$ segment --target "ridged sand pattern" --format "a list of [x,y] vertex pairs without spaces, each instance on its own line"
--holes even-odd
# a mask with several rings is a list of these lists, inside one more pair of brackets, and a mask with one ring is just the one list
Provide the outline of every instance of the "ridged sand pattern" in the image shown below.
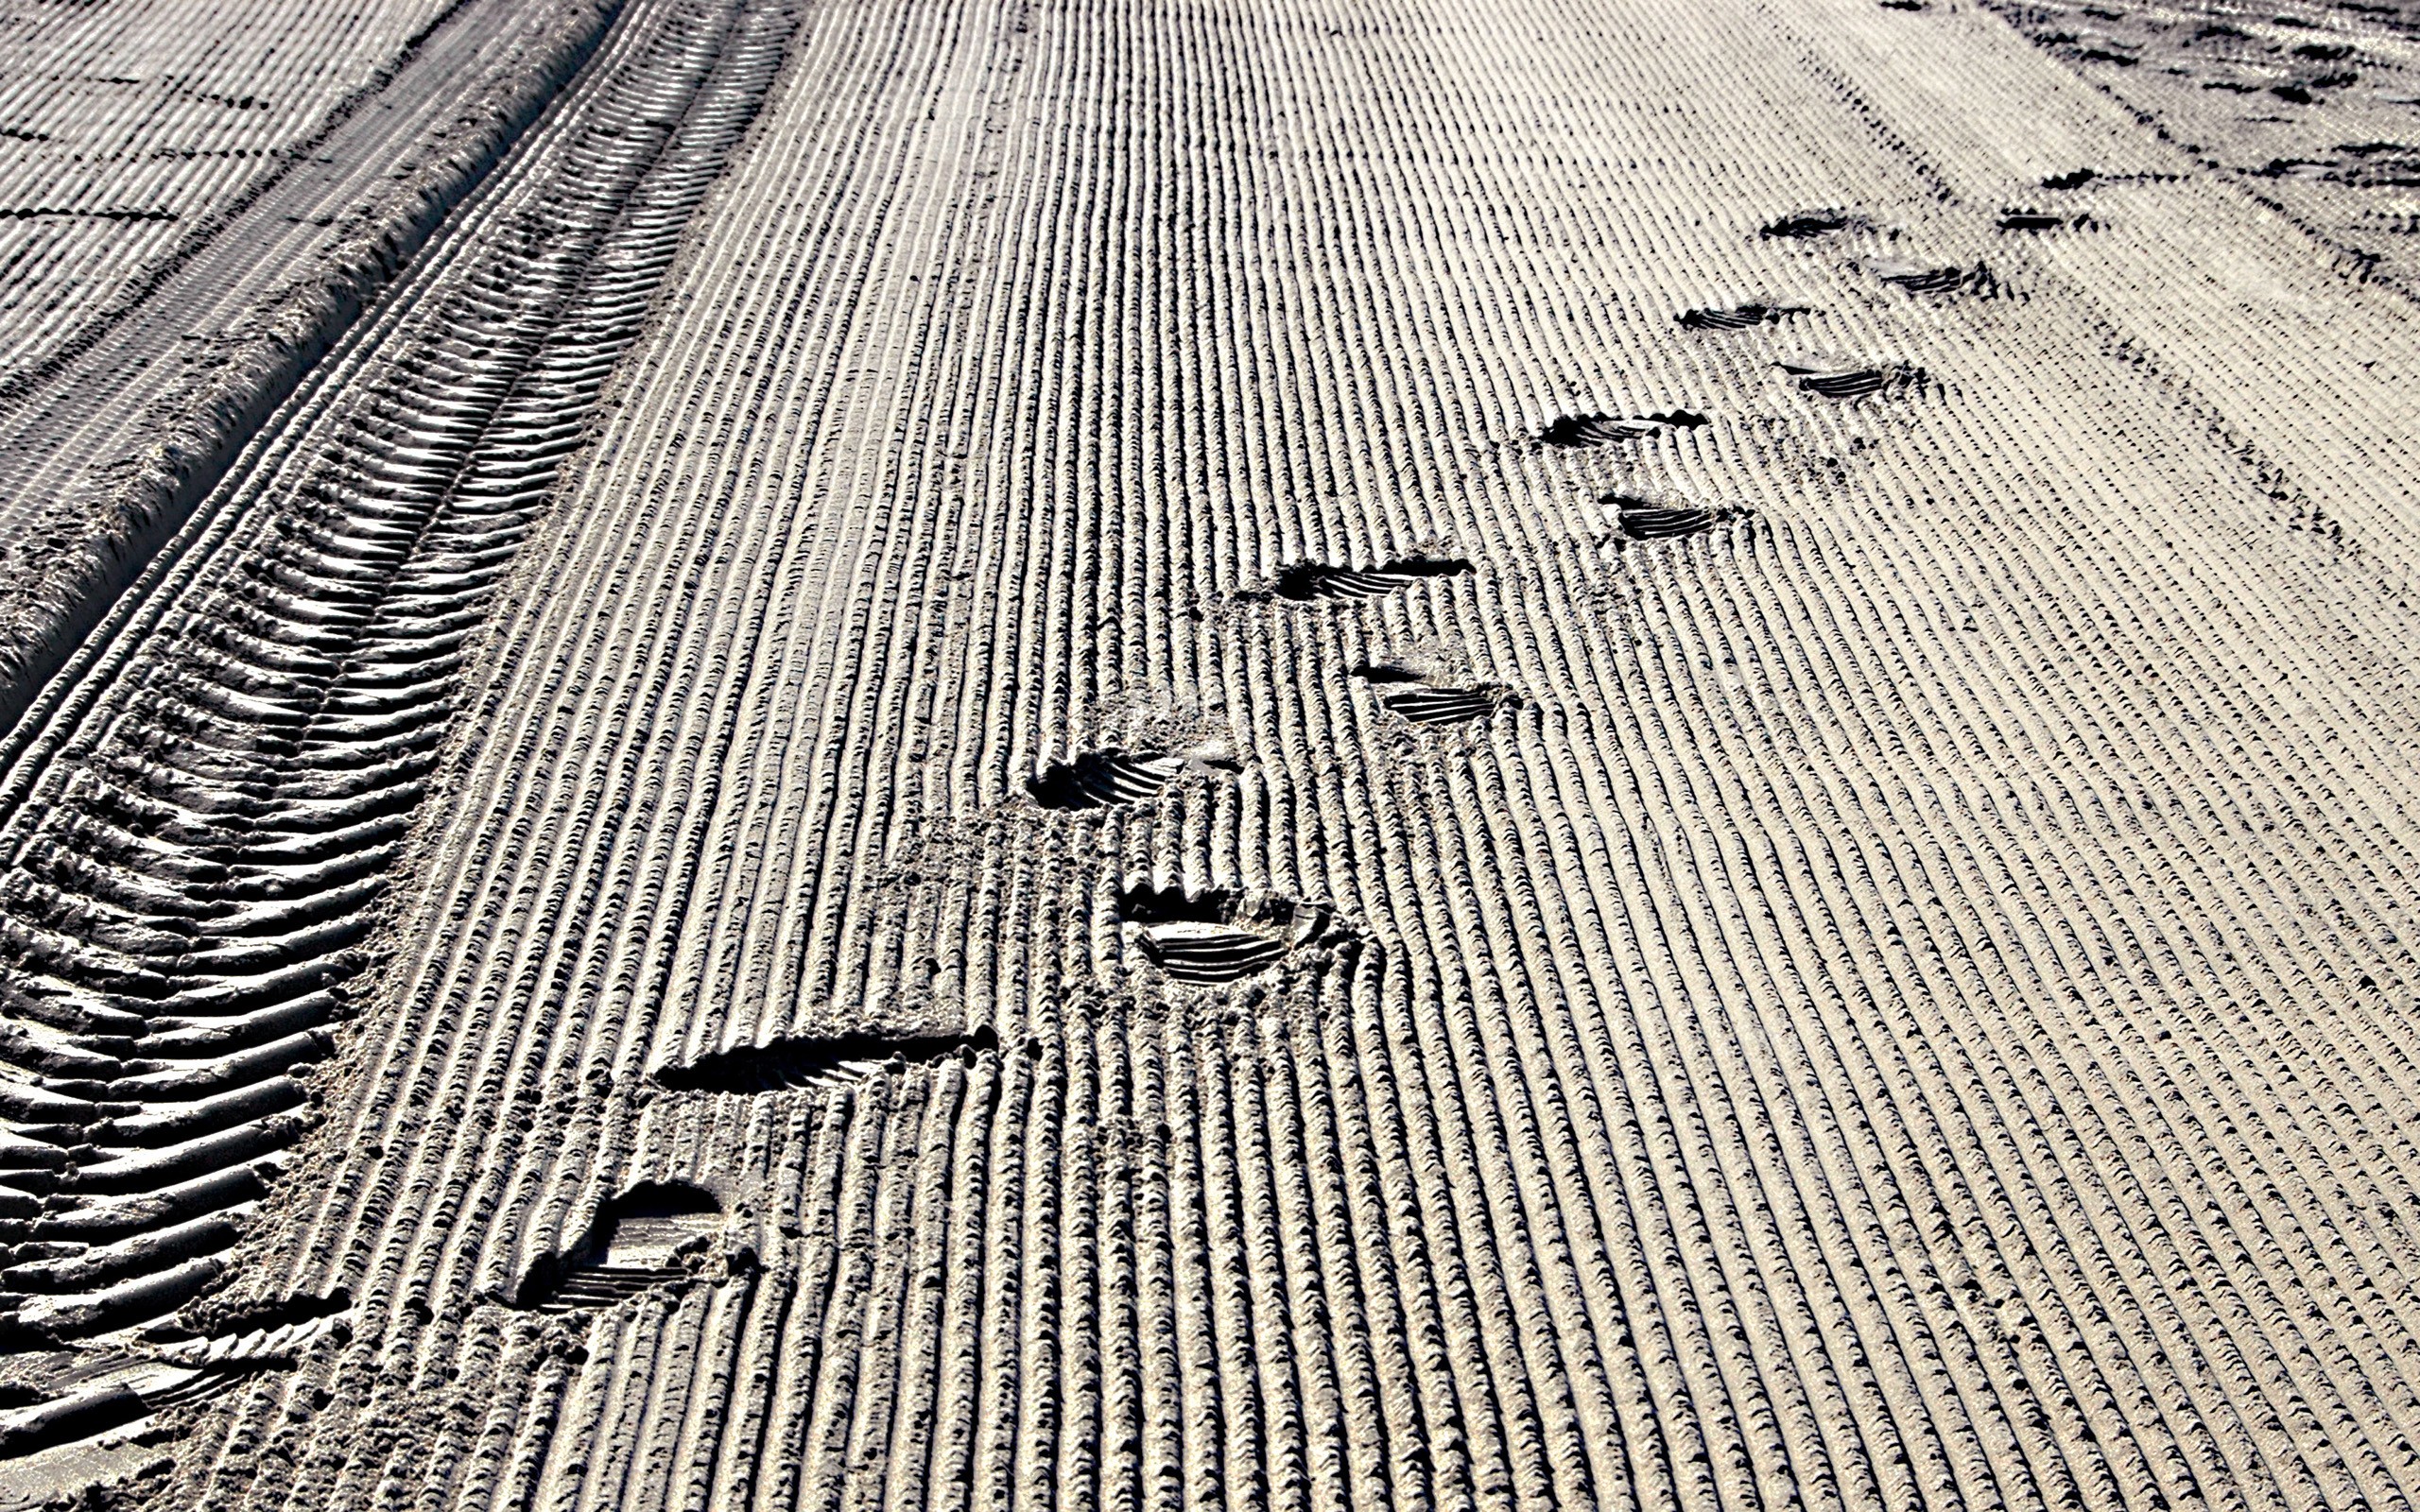
[[41,1401],[0,1411],[0,1464],[118,1432],[135,1431],[185,1413],[233,1390],[253,1376],[291,1369],[314,1348],[340,1344],[350,1336],[338,1308],[292,1321],[156,1346],[100,1364],[71,1366],[71,1382]]
[[[395,398],[484,340],[485,307],[543,364],[579,307],[570,240],[488,261],[498,186],[333,362],[128,606],[24,758],[39,777],[2,788],[18,951],[9,1186],[45,1221],[140,1211],[159,1293],[97,1310],[105,1281],[18,1280],[93,1252],[12,1250],[22,1314],[144,1321],[183,1252],[228,1263],[181,1316],[204,1338],[341,1298],[348,1334],[170,1411],[132,1499],[169,1508],[2385,1512],[2420,1499],[2420,331],[2408,298],[1987,9],[1867,0],[838,0],[794,15],[635,5],[597,56],[713,66],[596,145],[611,163],[691,119],[740,60],[787,50],[746,148],[683,222],[673,268],[568,464],[528,481],[508,540]],[[352,1011],[304,1108],[231,1106],[147,1082],[154,1021],[316,1034]],[[96,1193],[103,1118],[321,1119],[208,1180]],[[1143,798],[1050,807],[1029,786],[1088,752],[1146,760],[1220,742],[1234,758]],[[1562,415],[1646,416],[1684,403],[1711,420],[1587,447],[1542,444]],[[1512,689],[1484,718],[1410,725],[1384,700],[1422,690]],[[1991,270],[1973,297],[1882,282],[1892,257]],[[1645,541],[1607,496],[1735,523]],[[9,1357],[9,1369],[151,1348],[138,1333]],[[387,858],[375,964],[344,955]],[[1826,395],[1822,374],[1896,375],[1881,392]]]
[[469,0],[442,6],[361,4],[358,0],[202,0],[191,5],[35,8],[0,33],[0,108],[14,100],[23,135],[0,131],[0,180],[46,184],[71,198],[136,193],[176,207],[155,222],[40,214],[0,221],[0,344],[21,359],[0,369],[0,718],[13,723],[309,373],[590,58],[622,0]]
[[[2096,0],[2049,0],[1990,8],[2177,142],[2192,143],[2199,167],[2234,178],[2251,195],[2315,239],[2357,259],[2362,278],[2388,282],[2409,294],[2420,286],[2420,249],[2411,246],[2420,218],[2411,192],[2420,170],[2411,103],[2420,79],[2420,49],[2412,48],[2408,18],[2388,8],[2294,0],[2255,8],[2202,6],[2184,12],[2157,7],[2102,6]],[[2106,188],[2123,180],[2125,166],[2091,162],[2044,175],[2042,188],[2056,191]]]
[[146,635],[64,745],[28,757],[35,799],[16,809],[0,932],[9,953],[0,1058],[18,1077],[0,1089],[0,1321],[21,1343],[117,1329],[173,1310],[217,1273],[235,1231],[312,1118],[293,1068],[324,1058],[362,962],[356,951],[452,723],[465,648],[669,266],[683,226],[743,133],[778,64],[788,24],[780,9],[700,1],[637,8],[566,111],[513,166],[446,256],[443,281],[407,291],[351,361],[341,404],[308,421],[281,461],[223,507],[233,532],[199,553]]
[[10,270],[0,316],[0,400],[14,396],[18,379],[87,334],[151,266],[172,256],[181,239],[276,174],[348,96],[371,87],[450,9],[445,0],[253,0],[228,5],[204,2],[131,26],[120,7],[29,6],[14,9],[0,38],[0,263]]

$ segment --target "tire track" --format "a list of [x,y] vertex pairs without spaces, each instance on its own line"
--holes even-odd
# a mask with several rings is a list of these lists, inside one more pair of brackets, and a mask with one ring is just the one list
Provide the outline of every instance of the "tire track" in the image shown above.
[[[58,40],[134,54],[133,75],[111,77],[100,100],[46,102],[70,113],[58,124],[85,182],[126,177],[194,210],[167,244],[113,236],[99,264],[72,257],[9,282],[17,302],[40,304],[58,338],[42,359],[0,381],[0,523],[5,523],[7,580],[0,584],[0,713],[17,723],[27,703],[337,342],[579,71],[618,10],[618,0],[547,0],[510,8],[465,0],[434,12],[377,74],[313,121],[293,118],[314,67],[343,55],[343,43],[270,9],[248,8],[234,27],[198,26],[182,11],[112,20],[109,37]],[[247,50],[265,46],[273,109],[185,99],[190,75],[152,76],[152,67],[238,68]],[[230,181],[236,161],[178,163],[130,150],[152,136],[255,139],[282,130],[299,131]],[[62,277],[77,297],[41,299],[42,281]],[[148,116],[142,103],[161,88],[175,100]]]
[[313,1115],[302,1069],[325,1057],[366,961],[360,948],[458,714],[458,682],[478,627],[670,268],[687,220],[737,149],[780,65],[795,18],[786,7],[685,0],[638,9],[526,155],[507,169],[435,271],[351,358],[342,393],[263,474],[245,478],[218,510],[235,524],[174,587],[155,624],[112,669],[110,689],[39,767],[9,831],[0,924],[7,959],[0,1088],[0,1310],[15,1348],[44,1347],[163,1316],[203,1287]]

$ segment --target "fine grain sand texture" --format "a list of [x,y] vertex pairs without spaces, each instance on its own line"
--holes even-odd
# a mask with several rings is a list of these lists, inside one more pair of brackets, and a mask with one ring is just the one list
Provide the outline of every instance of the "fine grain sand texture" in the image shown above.
[[[2419,314],[2386,259],[2278,197],[1995,9],[1848,0],[630,0],[519,141],[103,610],[11,735],[1,780],[0,1482],[171,1508],[2409,1508],[2420,1491],[2420,964]],[[2386,21],[2311,12],[2383,51]]]

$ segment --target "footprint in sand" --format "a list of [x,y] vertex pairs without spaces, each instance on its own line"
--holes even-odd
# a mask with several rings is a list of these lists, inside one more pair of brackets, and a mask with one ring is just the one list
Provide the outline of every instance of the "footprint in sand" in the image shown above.
[[1668,431],[1693,429],[1708,423],[1705,416],[1683,409],[1626,419],[1603,414],[1561,417],[1541,431],[1539,438],[1546,445],[1566,449],[1586,448],[1642,438]]
[[1506,685],[1487,682],[1458,684],[1428,668],[1410,662],[1368,663],[1354,669],[1354,676],[1367,682],[1394,690],[1376,695],[1380,706],[1411,723],[1426,725],[1458,724],[1482,719],[1518,699],[1517,691]]
[[1461,558],[1411,557],[1366,569],[1314,562],[1298,563],[1282,570],[1268,590],[1279,598],[1297,603],[1374,597],[1405,589],[1423,579],[1472,574],[1474,564]]
[[1187,771],[1232,773],[1241,769],[1223,741],[1210,741],[1183,751],[1104,749],[1089,752],[1049,766],[1027,782],[1028,790],[1039,805],[1053,810],[1080,810],[1149,802]]
[[1921,382],[1923,375],[1919,370],[1901,365],[1868,366],[1818,354],[1810,354],[1780,360],[1774,365],[1796,379],[1796,387],[1807,393],[1834,400],[1855,400]]
[[1329,907],[1284,898],[1222,889],[1196,892],[1143,885],[1125,890],[1116,901],[1119,923],[1132,928],[1142,954],[1170,980],[1189,986],[1222,987],[1264,971],[1300,948],[1335,937],[1340,933]]
[[1725,308],[1706,307],[1685,310],[1675,318],[1684,328],[1699,331],[1726,331],[1746,329],[1758,325],[1777,322],[1787,317],[1807,313],[1807,306],[1779,305],[1752,302]]

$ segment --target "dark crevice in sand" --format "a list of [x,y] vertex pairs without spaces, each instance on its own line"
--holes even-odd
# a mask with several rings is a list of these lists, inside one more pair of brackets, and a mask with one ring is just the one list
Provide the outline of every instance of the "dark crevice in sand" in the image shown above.
[[1696,308],[1684,312],[1677,317],[1678,323],[1686,329],[1702,331],[1724,331],[1747,329],[1758,325],[1777,322],[1788,316],[1807,313],[1805,306],[1772,305],[1753,302],[1726,308]]
[[864,1028],[838,1035],[788,1037],[763,1044],[710,1053],[691,1061],[658,1069],[652,1078],[667,1091],[755,1093],[833,1085],[881,1074],[888,1068],[929,1064],[997,1051],[997,1036],[988,1025],[962,1032],[921,1033]]
[[90,1438],[147,1417],[153,1409],[140,1394],[120,1384],[92,1390],[71,1393],[35,1406],[0,1415],[0,1462],[29,1455],[40,1451]]
[[1876,275],[1883,282],[1911,293],[1927,294],[1952,292],[1978,279],[1978,271],[1962,266],[1929,267],[1916,266],[1877,269]]
[[1086,753],[1069,762],[1054,765],[1028,782],[1028,789],[1037,802],[1047,809],[1073,810],[1146,802],[1156,797],[1186,768],[1186,758],[1170,752],[1109,750]]
[[1792,376],[1801,391],[1836,401],[1858,399],[1922,383],[1925,375],[1916,369],[1897,365],[1868,367],[1816,358],[1795,358],[1775,364]]
[[1541,442],[1563,448],[1586,448],[1640,438],[1675,429],[1692,429],[1708,423],[1706,416],[1677,408],[1670,411],[1628,418],[1599,414],[1566,416],[1555,420],[1539,434]]
[[1282,570],[1270,589],[1279,597],[1292,602],[1373,597],[1398,591],[1424,579],[1466,575],[1474,571],[1473,564],[1464,558],[1417,557],[1399,559],[1375,568],[1360,569],[1320,563],[1300,563]]
[[1760,228],[1759,236],[1768,239],[1806,240],[1859,227],[1863,221],[1847,211],[1826,209],[1797,213],[1772,221]]
[[606,1309],[662,1287],[683,1285],[698,1278],[706,1255],[724,1228],[726,1217],[720,1201],[702,1188],[684,1182],[641,1182],[607,1203],[579,1242],[567,1252],[543,1258],[523,1280],[514,1301],[518,1306],[545,1312],[567,1313]]

